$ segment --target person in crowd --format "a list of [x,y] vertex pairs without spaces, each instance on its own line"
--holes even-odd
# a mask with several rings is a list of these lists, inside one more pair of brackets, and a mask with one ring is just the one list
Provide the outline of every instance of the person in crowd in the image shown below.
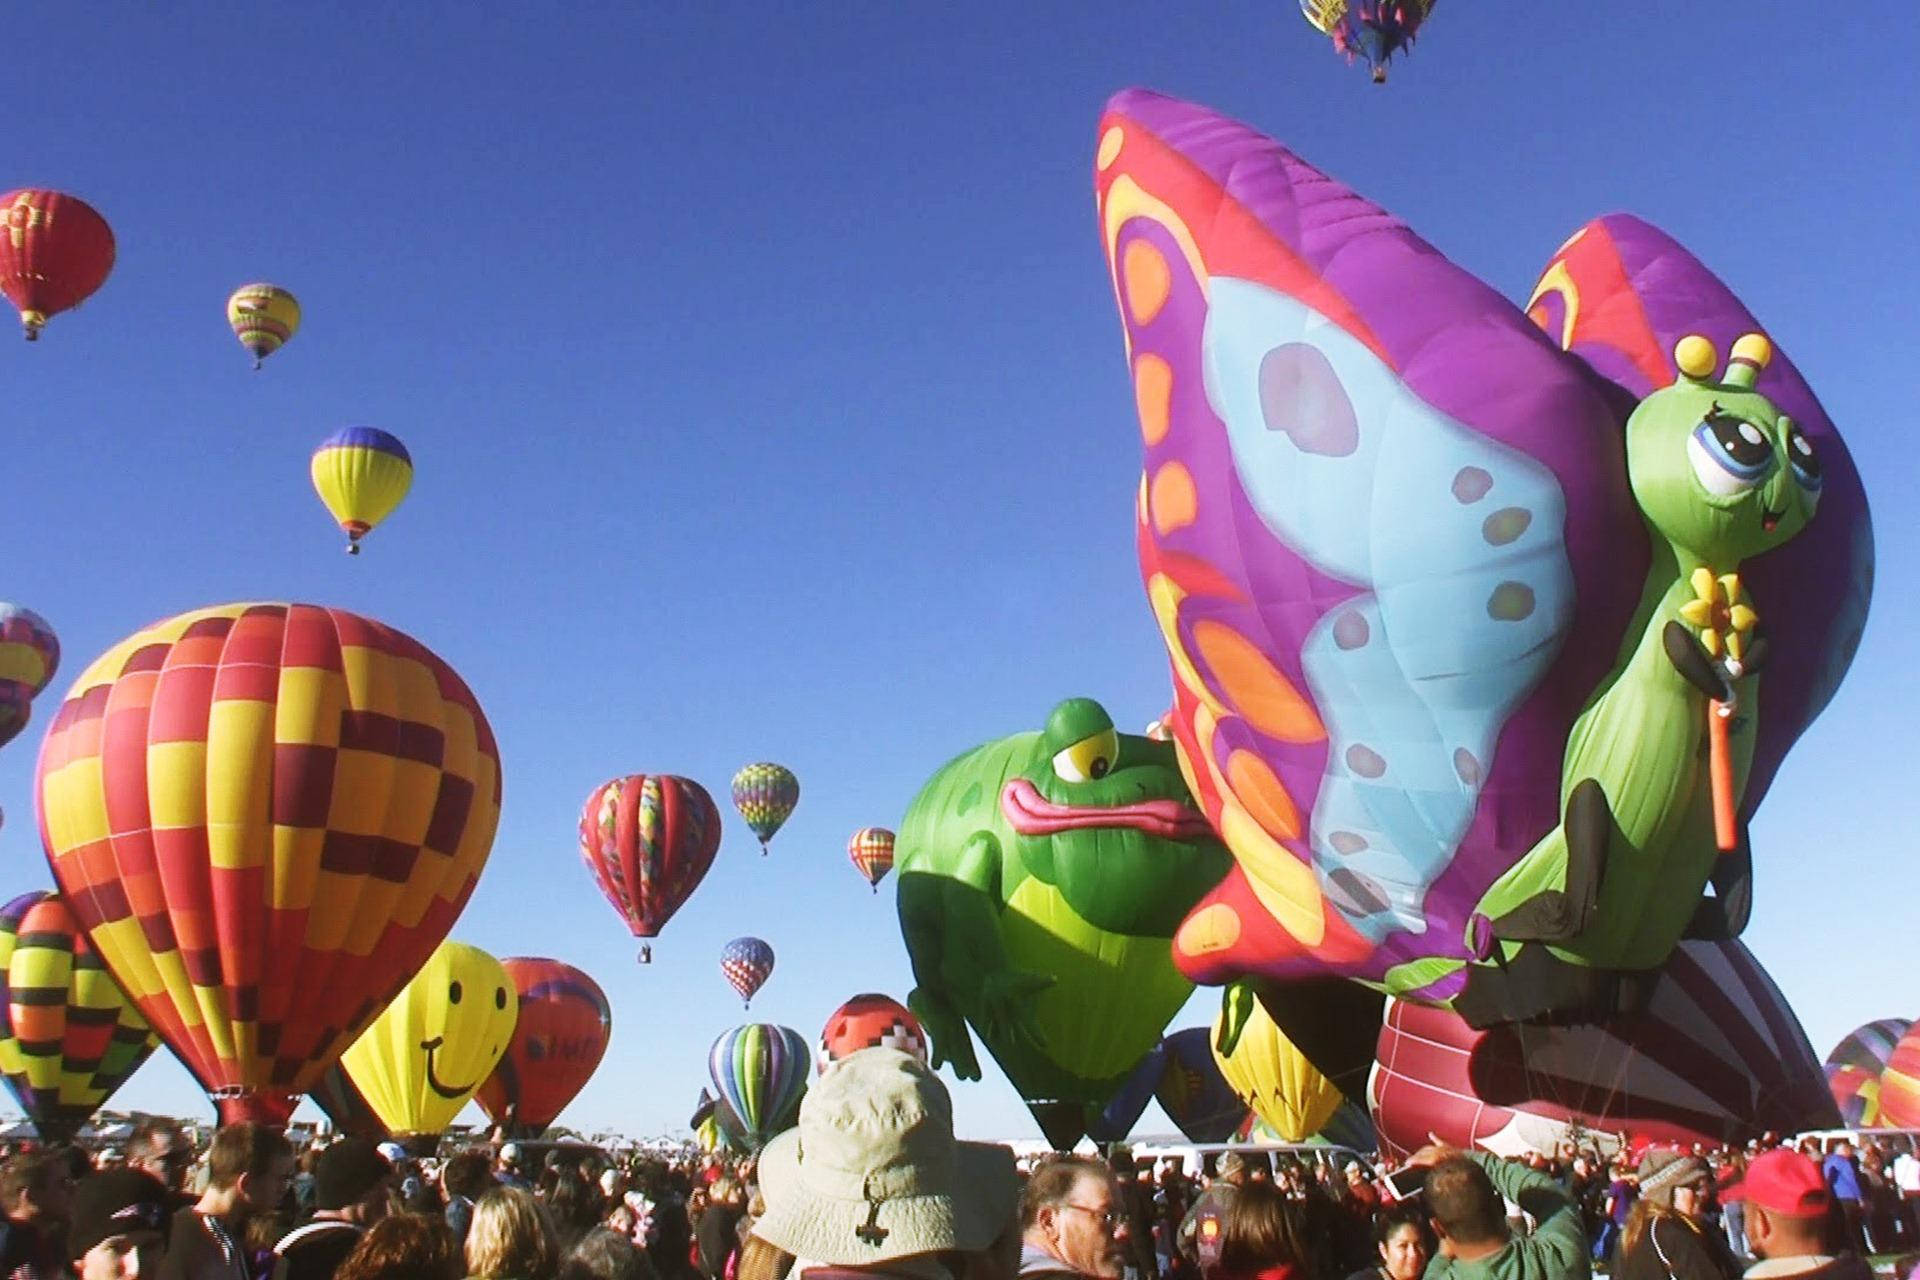
[[559,1273],[559,1280],[656,1280],[652,1265],[645,1251],[617,1232],[604,1228],[597,1228],[584,1236],[569,1253]]
[[738,1244],[738,1224],[746,1209],[745,1195],[740,1183],[730,1176],[721,1176],[710,1186],[706,1206],[695,1227],[699,1269],[707,1280],[723,1280],[727,1263]]
[[1718,1171],[1714,1199],[1719,1205],[1721,1230],[1731,1256],[1743,1268],[1750,1260],[1747,1250],[1744,1220],[1744,1205],[1740,1200],[1727,1201],[1722,1193],[1727,1187],[1737,1184],[1743,1175],[1747,1159],[1746,1151],[1736,1149],[1728,1153],[1722,1166]]
[[160,1273],[162,1280],[250,1280],[251,1270],[245,1236],[249,1219],[274,1212],[288,1192],[294,1166],[293,1150],[284,1135],[258,1124],[240,1123],[219,1129],[208,1151],[208,1186],[195,1203],[176,1212],[172,1220],[167,1251]]
[[1348,1280],[1422,1280],[1428,1262],[1433,1255],[1433,1247],[1425,1218],[1416,1205],[1408,1204],[1385,1209],[1376,1216],[1374,1234],[1378,1262],[1350,1276]]
[[1760,1260],[1747,1269],[1748,1280],[1871,1280],[1872,1268],[1856,1253],[1833,1254],[1825,1247],[1832,1196],[1828,1178],[1812,1159],[1789,1147],[1762,1153],[1749,1161],[1740,1181],[1723,1189],[1721,1198],[1743,1202],[1749,1251]]
[[1126,1224],[1119,1207],[1116,1183],[1108,1169],[1095,1160],[1065,1155],[1037,1167],[1019,1200],[1022,1253],[1019,1270],[1020,1277],[1064,1275],[1119,1280],[1125,1272],[1128,1257],[1124,1242]]
[[1638,1169],[1639,1196],[1630,1214],[1612,1262],[1611,1273],[1615,1280],[1737,1280],[1740,1270],[1719,1232],[1708,1229],[1706,1210],[1713,1183],[1711,1168],[1703,1158],[1670,1150],[1650,1151]]
[[1878,1145],[1869,1145],[1859,1155],[1858,1174],[1863,1196],[1863,1226],[1869,1251],[1873,1253],[1890,1253],[1897,1247],[1896,1224],[1899,1202],[1886,1167],[1885,1156]]
[[1638,1195],[1638,1188],[1633,1171],[1623,1155],[1616,1158],[1611,1167],[1611,1177],[1604,1196],[1602,1218],[1598,1235],[1592,1241],[1591,1258],[1596,1261],[1611,1258]]
[[443,1217],[399,1212],[386,1215],[358,1237],[334,1274],[335,1280],[462,1280],[465,1274],[463,1261]]
[[1894,1158],[1891,1168],[1891,1177],[1900,1200],[1899,1230],[1905,1249],[1920,1248],[1920,1158],[1911,1149],[1902,1149]]
[[64,1244],[76,1280],[121,1280],[156,1273],[164,1256],[167,1224],[173,1211],[168,1186],[143,1169],[124,1167],[97,1173],[81,1181],[72,1195],[70,1220]]
[[[797,1126],[774,1138],[760,1153],[757,1174],[767,1210],[754,1226],[756,1236],[795,1258],[789,1275],[825,1270],[922,1280],[1012,1274],[1017,1243],[1014,1227],[1018,1180],[1012,1153],[1005,1147],[955,1140],[950,1095],[933,1071],[913,1056],[888,1048],[868,1048],[838,1059],[814,1080],[801,1104]],[[1111,1177],[1102,1165],[1089,1161],[1103,1187],[1111,1193]]]
[[[1438,1242],[1438,1253],[1427,1266],[1426,1280],[1583,1280],[1591,1274],[1590,1258],[1577,1207],[1563,1188],[1546,1174],[1481,1153],[1464,1153],[1439,1144],[1416,1151],[1407,1165],[1428,1170],[1421,1196]],[[1506,1202],[1510,1198],[1537,1224],[1530,1234],[1515,1234],[1507,1220]]]
[[1821,1166],[1843,1225],[1847,1247],[1863,1254],[1867,1248],[1864,1231],[1865,1199],[1859,1176],[1852,1144],[1843,1140],[1825,1158]]
[[75,1183],[64,1152],[44,1149],[13,1156],[0,1169],[0,1211],[4,1211],[7,1227],[4,1254],[10,1280],[47,1280],[64,1275],[67,1261],[66,1242]]
[[552,1187],[545,1200],[557,1232],[559,1248],[564,1252],[568,1251],[601,1223],[603,1211],[603,1202],[596,1188],[575,1167],[564,1167],[554,1171]]
[[546,1210],[529,1190],[503,1185],[487,1191],[476,1204],[465,1246],[466,1269],[473,1280],[554,1280],[558,1269],[559,1255],[554,1228]]
[[458,1246],[464,1248],[475,1202],[494,1182],[490,1163],[481,1151],[461,1151],[448,1159],[441,1172],[441,1185],[446,1201],[444,1216]]
[[314,1164],[315,1210],[310,1220],[278,1240],[274,1247],[273,1280],[330,1280],[369,1229],[387,1216],[392,1204],[394,1169],[387,1156],[369,1139],[350,1135],[330,1145],[319,1156]]
[[1194,1202],[1179,1226],[1177,1242],[1178,1252],[1197,1267],[1204,1278],[1219,1265],[1219,1251],[1227,1213],[1234,1196],[1246,1181],[1245,1162],[1238,1152],[1228,1151],[1219,1156],[1213,1181]]
[[494,1172],[495,1181],[502,1185],[532,1191],[532,1186],[522,1165],[522,1151],[517,1143],[509,1142],[499,1147]]
[[1305,1263],[1309,1251],[1302,1244],[1298,1204],[1271,1182],[1251,1182],[1235,1195],[1227,1215],[1217,1274],[1224,1280],[1306,1280]]
[[166,1117],[150,1117],[138,1123],[128,1141],[125,1152],[126,1167],[145,1171],[160,1181],[174,1198],[176,1210],[185,1207],[193,1198],[186,1192],[186,1178],[195,1161],[195,1148],[178,1122]]

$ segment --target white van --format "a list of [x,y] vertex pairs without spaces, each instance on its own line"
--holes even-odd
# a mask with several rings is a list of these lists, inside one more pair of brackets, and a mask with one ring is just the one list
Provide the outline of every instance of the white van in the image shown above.
[[1875,1128],[1871,1129],[1834,1129],[1803,1132],[1791,1139],[1791,1145],[1797,1147],[1809,1140],[1817,1142],[1821,1155],[1829,1154],[1843,1141],[1853,1144],[1857,1152],[1868,1144],[1880,1145],[1893,1155],[1905,1153],[1920,1154],[1920,1129]]

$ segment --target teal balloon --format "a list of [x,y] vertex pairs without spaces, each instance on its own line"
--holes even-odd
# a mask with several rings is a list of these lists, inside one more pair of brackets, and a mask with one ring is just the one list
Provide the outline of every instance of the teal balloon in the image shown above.
[[798,1107],[810,1075],[812,1056],[808,1040],[792,1028],[768,1024],[746,1024],[723,1033],[713,1044],[709,1058],[710,1075],[718,1100],[736,1116],[746,1143],[756,1150],[797,1120]]

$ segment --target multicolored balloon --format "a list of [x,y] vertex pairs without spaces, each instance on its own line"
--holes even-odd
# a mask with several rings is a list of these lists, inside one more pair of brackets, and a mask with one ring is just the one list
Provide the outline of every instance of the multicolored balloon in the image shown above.
[[[600,889],[637,938],[653,939],[708,873],[721,841],[720,815],[712,798],[698,782],[671,775],[629,775],[603,784],[590,793],[581,813],[580,842],[582,857]],[[650,962],[651,946],[642,946],[640,962]]]
[[60,653],[57,636],[47,622],[37,614],[18,605],[0,602],[0,745],[5,745],[22,731],[30,719],[32,701],[47,684],[57,670]]
[[1784,996],[1739,942],[1687,942],[1677,949],[1653,990],[1646,1012],[1616,1017],[1603,1025],[1553,1026],[1514,1023],[1477,1032],[1448,1011],[1401,1001],[1390,1001],[1367,1094],[1384,1149],[1399,1158],[1428,1143],[1430,1134],[1451,1145],[1509,1155],[1552,1151],[1577,1129],[1636,1142],[1738,1144],[1769,1130],[1784,1133],[1833,1127],[1840,1121],[1817,1059]]
[[[1657,970],[1682,936],[1733,937],[1744,926],[1752,894],[1745,826],[1790,746],[1836,690],[1864,627],[1873,549],[1863,487],[1838,433],[1795,369],[1723,284],[1672,239],[1628,216],[1593,221],[1555,253],[1526,312],[1507,303],[1396,220],[1263,136],[1205,109],[1138,90],[1113,98],[1100,127],[1095,180],[1146,452],[1135,523],[1142,578],[1174,672],[1176,743],[1195,795],[1238,863],[1175,935],[1176,962],[1195,981],[1352,977],[1406,998],[1450,1005],[1477,1025],[1547,1016],[1605,1016],[1644,989],[1615,975]],[[1739,728],[1712,708],[1738,693]],[[1767,666],[1753,623],[1786,660]]]
[[1843,1125],[1854,1129],[1878,1127],[1880,1123],[1880,1094],[1883,1074],[1878,1070],[1870,1071],[1851,1065],[1828,1063],[1825,1068],[1829,1091],[1839,1111]]
[[854,833],[848,843],[848,854],[851,861],[876,894],[879,882],[891,871],[894,861],[895,833],[888,829],[876,827],[864,827]]
[[328,1068],[307,1096],[324,1115],[337,1133],[382,1140],[391,1136],[391,1132],[347,1074],[342,1065],[337,1061]]
[[756,1150],[795,1121],[810,1073],[810,1054],[804,1036],[790,1028],[769,1024],[747,1024],[723,1033],[713,1044],[709,1057],[710,1074],[720,1105],[730,1109],[739,1121],[745,1142]]
[[451,928],[485,864],[499,819],[500,756],[485,715],[459,676],[423,645],[391,627],[344,611],[299,604],[234,604],[198,610],[143,628],[82,672],[48,728],[36,775],[42,841],[64,898],[108,967],[160,1036],[218,1102],[223,1120],[284,1124],[295,1103],[403,988]]
[[373,427],[347,427],[336,432],[322,442],[313,455],[310,466],[312,482],[323,503],[348,536],[347,553],[357,555],[360,551],[360,540],[391,513],[407,495],[413,479],[413,466],[409,452],[397,437]]
[[789,769],[776,763],[764,762],[747,765],[738,771],[732,781],[732,801],[759,841],[765,856],[770,841],[796,808],[799,797],[799,780]]
[[49,190],[27,188],[0,194],[0,291],[19,309],[25,338],[34,342],[50,316],[79,305],[101,287],[115,263],[116,247],[112,229],[97,211],[77,197]]
[[831,1015],[822,1030],[816,1066],[822,1073],[833,1061],[867,1048],[886,1047],[907,1053],[923,1063],[928,1061],[929,1049],[924,1029],[908,1008],[884,994],[866,993],[852,997]]
[[574,967],[552,959],[513,957],[501,962],[517,995],[519,1017],[505,1056],[476,1093],[476,1100],[491,1122],[534,1137],[548,1128],[585,1085],[602,1060],[610,1040],[611,1012],[605,993],[589,975]]
[[763,985],[773,970],[775,959],[773,950],[768,943],[756,937],[747,936],[734,939],[723,947],[719,962],[723,975],[742,997],[744,1007],[750,1007],[751,999]]
[[1908,1030],[1895,1046],[1880,1077],[1879,1097],[1880,1123],[1886,1127],[1901,1128],[1920,1128],[1920,1025]]
[[1301,13],[1314,28],[1331,38],[1335,50],[1352,62],[1357,55],[1366,58],[1374,84],[1387,81],[1387,64],[1394,54],[1412,45],[1419,29],[1431,12],[1436,0],[1300,0]]
[[1288,1039],[1249,988],[1238,984],[1227,989],[1211,1031],[1211,1047],[1216,1065],[1242,1105],[1255,1113],[1287,1142],[1303,1141],[1324,1127],[1344,1100],[1340,1092]]
[[145,1020],[114,981],[59,896],[42,891],[25,894],[0,907],[0,977],[4,977],[4,1000],[0,1002],[0,1074],[43,1140],[70,1142],[91,1115],[144,1063],[159,1043]]
[[254,357],[253,368],[258,370],[264,360],[291,339],[297,331],[301,320],[301,311],[298,301],[290,291],[270,283],[258,282],[241,286],[230,297],[227,304],[228,322],[238,340]]
[[1213,1047],[1213,1033],[1209,1027],[1193,1027],[1171,1034],[1160,1042],[1161,1072],[1154,1094],[1164,1111],[1190,1143],[1225,1143],[1236,1134],[1252,1113],[1220,1069]]
[[486,952],[461,942],[444,941],[415,976],[340,1059],[343,1070],[388,1129],[395,1134],[436,1134],[445,1130],[500,1062],[514,1035],[519,1006],[503,964]]
[[1901,1018],[1884,1018],[1860,1026],[1839,1041],[1827,1055],[1825,1061],[1828,1066],[1850,1066],[1877,1076],[1888,1064],[1897,1045],[1913,1026],[1913,1020]]

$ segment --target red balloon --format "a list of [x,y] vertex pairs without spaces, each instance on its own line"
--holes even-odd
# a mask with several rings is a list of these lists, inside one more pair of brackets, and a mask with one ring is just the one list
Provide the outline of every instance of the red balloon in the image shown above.
[[632,775],[605,783],[590,794],[583,809],[580,830],[582,857],[604,894],[638,938],[653,938],[690,895],[710,869],[721,839],[720,815],[709,793],[696,781],[671,775]]
[[50,190],[27,188],[0,194],[0,291],[19,308],[26,339],[35,340],[49,317],[84,301],[103,284],[114,264],[116,251],[113,232],[99,213],[79,198]]
[[1606,1135],[1628,1134],[1633,1143],[1717,1144],[1743,1141],[1769,1130],[1789,1133],[1839,1124],[1819,1060],[1783,996],[1742,944],[1689,942],[1674,952],[1643,1013],[1582,1026],[1503,1025],[1477,1032],[1448,1010],[1391,1000],[1367,1094],[1384,1150],[1401,1157],[1428,1143],[1430,1134],[1451,1145],[1513,1155],[1536,1149],[1548,1154],[1574,1127]]
[[919,1021],[905,1006],[882,994],[868,993],[852,997],[830,1016],[822,1031],[815,1068],[822,1073],[834,1061],[867,1048],[886,1047],[906,1052],[925,1064],[929,1053],[927,1037]]
[[591,1077],[609,1045],[611,1020],[610,1009],[605,993],[591,977],[574,967],[552,959],[516,957],[501,961],[519,995],[519,1019],[505,1056],[474,1097],[493,1124],[507,1125],[517,1132],[535,1135],[549,1127]]

